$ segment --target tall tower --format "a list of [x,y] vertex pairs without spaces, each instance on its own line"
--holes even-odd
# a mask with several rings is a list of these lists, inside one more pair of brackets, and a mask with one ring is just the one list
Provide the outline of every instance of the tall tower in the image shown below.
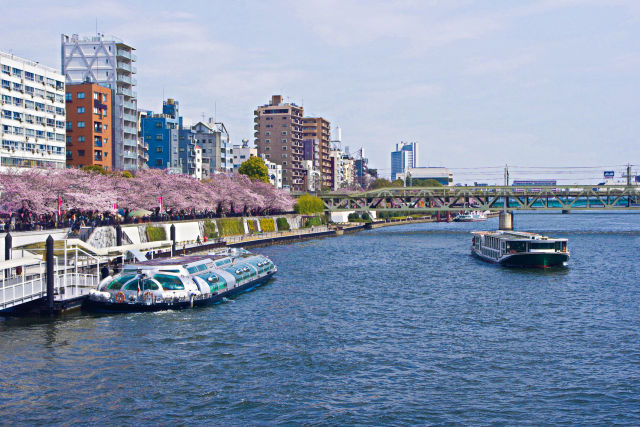
[[293,103],[284,103],[281,95],[273,95],[270,103],[259,107],[254,112],[255,144],[258,150],[258,155],[274,163],[282,166],[282,186],[288,186],[294,191],[303,191],[305,172],[303,166],[303,146],[302,137],[304,108]]
[[391,152],[391,177],[392,181],[396,179],[397,175],[403,173],[409,169],[418,167],[418,142],[401,142],[400,144],[396,144],[396,150]]
[[137,70],[134,64],[137,58],[133,52],[134,48],[115,37],[106,37],[101,34],[88,37],[80,37],[76,34],[70,36],[61,34],[61,55],[62,73],[65,77],[67,84],[94,83],[112,90],[112,117],[113,169],[126,170],[134,170],[138,168],[139,160],[138,156],[139,150],[138,144],[145,144],[138,139],[137,94],[135,90],[137,82],[134,76]]

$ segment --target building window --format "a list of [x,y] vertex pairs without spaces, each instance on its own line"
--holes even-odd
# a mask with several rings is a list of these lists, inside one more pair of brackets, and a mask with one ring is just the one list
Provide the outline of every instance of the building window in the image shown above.
[[83,92],[78,92],[77,95],[77,99],[85,99],[85,93]]
[[68,121],[66,124],[66,129],[68,130],[72,130],[72,122]]
[[77,113],[81,114],[84,113],[85,113],[85,107],[78,107],[77,109]]
[[164,137],[160,134],[157,134],[156,136],[156,140],[157,140],[161,141],[163,138]]
[[266,135],[270,135],[270,131],[268,131],[267,130]]
[[163,151],[163,147],[159,146],[157,147],[156,148],[156,152],[158,153],[162,153]]
[[156,159],[156,167],[161,167],[163,166],[163,162],[162,159]]
[[66,93],[65,96],[65,100],[68,101],[72,101],[72,93]]
[[287,135],[287,131],[283,131],[282,134],[283,135]]
[[77,125],[79,129],[80,128],[84,128],[85,126],[85,122],[83,121],[79,121]]
[[85,155],[85,150],[78,150],[78,156],[80,157],[84,157]]
[[160,122],[156,122],[155,125],[156,128],[162,128],[162,123]]
[[106,94],[102,94],[102,101],[106,103],[107,99],[107,95]]
[[282,146],[282,150],[285,151],[287,150],[287,146]]
[[83,136],[79,136],[78,138],[78,142],[85,142],[85,137]]
[[96,92],[94,92],[93,96],[94,100],[98,100],[100,99],[99,96],[100,94]]
[[282,143],[286,143],[287,141],[287,139],[282,139]]
[[270,139],[266,139],[265,141],[266,143],[270,143]]

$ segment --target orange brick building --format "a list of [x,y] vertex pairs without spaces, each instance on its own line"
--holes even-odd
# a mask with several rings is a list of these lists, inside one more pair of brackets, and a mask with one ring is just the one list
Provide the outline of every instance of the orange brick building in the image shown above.
[[94,83],[84,83],[73,85],[66,85],[66,113],[67,117],[66,130],[66,161],[67,167],[80,167],[90,165],[100,165],[106,170],[111,170],[113,153],[112,148],[112,110],[111,89],[100,86]]

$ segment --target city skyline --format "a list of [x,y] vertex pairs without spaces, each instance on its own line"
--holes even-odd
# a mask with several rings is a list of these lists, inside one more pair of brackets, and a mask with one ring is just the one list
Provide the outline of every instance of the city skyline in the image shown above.
[[[227,124],[234,144],[253,135],[253,109],[274,94],[283,94],[286,100],[304,105],[306,115],[324,117],[344,130],[343,143],[354,151],[364,146],[372,165],[384,175],[390,175],[389,153],[400,140],[415,140],[422,145],[420,165],[456,168],[510,164],[563,166],[632,164],[640,152],[637,142],[639,106],[633,101],[639,87],[640,54],[637,47],[640,7],[631,2],[528,2],[513,6],[508,3],[484,5],[473,2],[449,2],[445,5],[404,2],[389,5],[385,3],[332,2],[296,4],[290,2],[215,4],[188,1],[179,12],[171,13],[168,2],[157,2],[154,9],[118,1],[51,4],[42,2],[10,6],[15,19],[8,23],[0,49],[60,70],[60,34],[92,35],[98,32],[119,37],[135,46],[138,56],[138,96],[140,109],[153,108],[167,98],[179,99],[187,122],[197,123],[203,113]],[[28,18],[35,20],[27,38],[24,27],[18,24]]]

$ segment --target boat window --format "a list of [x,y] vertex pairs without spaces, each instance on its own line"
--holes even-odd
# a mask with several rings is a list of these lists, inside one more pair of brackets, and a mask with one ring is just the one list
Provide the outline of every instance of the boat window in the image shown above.
[[520,252],[526,252],[526,242],[522,241],[514,241],[510,242],[510,249],[511,251]]
[[142,290],[159,290],[159,286],[155,281],[150,279],[146,279],[143,283]]
[[153,278],[158,281],[164,290],[184,290],[184,285],[179,277],[169,275],[161,274],[156,274]]
[[172,269],[167,270],[163,269],[164,270],[160,270],[161,272],[174,273],[180,273],[180,270],[176,270]]
[[531,249],[554,249],[555,245],[553,242],[532,242],[531,245]]
[[112,290],[120,290],[125,283],[126,283],[135,277],[135,275],[125,275],[127,276],[122,276],[112,281],[107,288],[107,289]]
[[198,271],[203,271],[207,269],[207,266],[204,264],[202,264],[197,267],[198,269]]
[[138,278],[127,283],[123,288],[123,290],[128,290],[130,291],[137,290],[140,281]]
[[190,274],[194,274],[198,272],[198,268],[196,267],[188,267],[187,270]]

